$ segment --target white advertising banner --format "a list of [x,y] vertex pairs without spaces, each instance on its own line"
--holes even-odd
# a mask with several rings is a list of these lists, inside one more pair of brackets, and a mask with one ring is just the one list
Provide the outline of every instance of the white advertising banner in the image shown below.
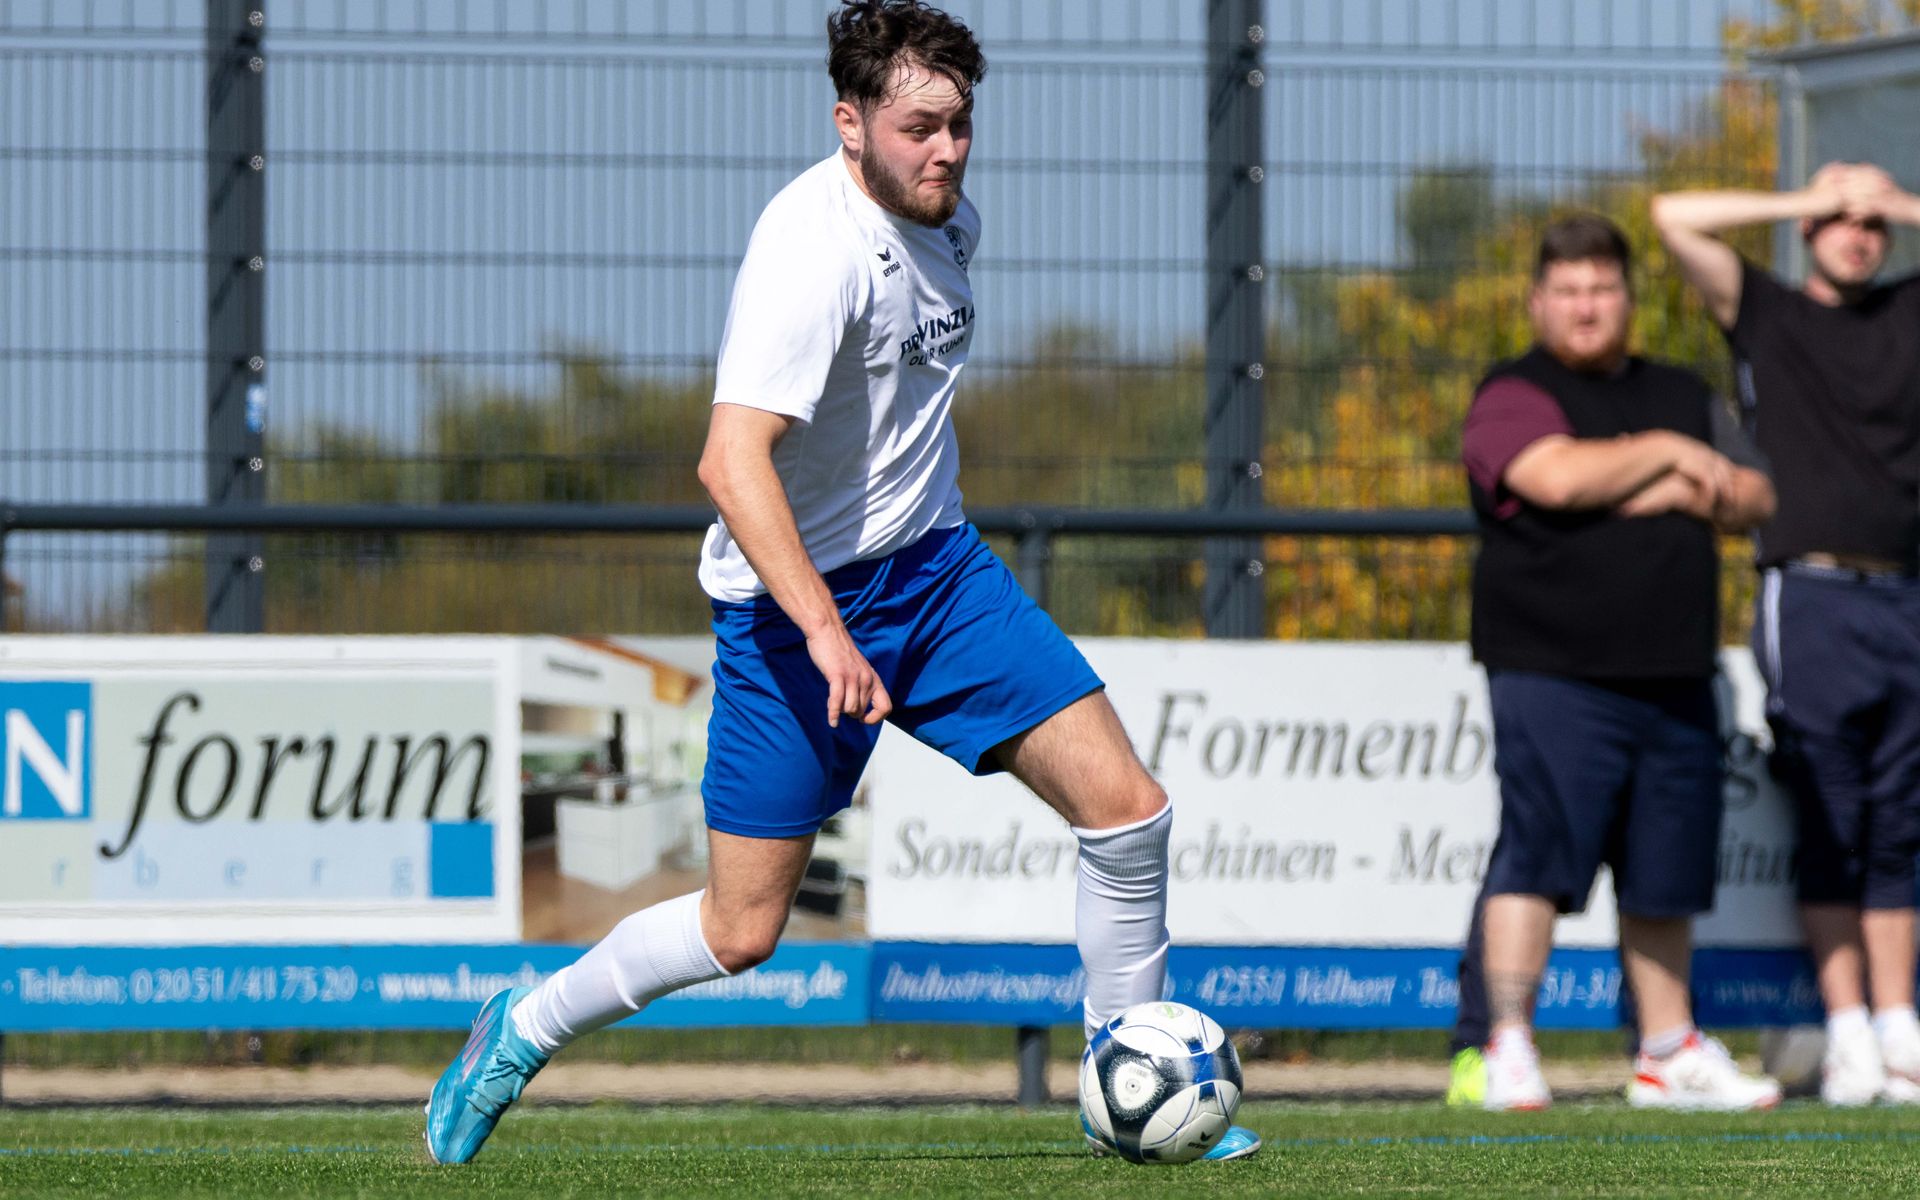
[[508,638],[128,637],[0,637],[0,944],[204,944],[254,942],[442,942],[512,940],[520,937],[519,648]]
[[[1460,944],[1497,829],[1498,803],[1484,675],[1461,645],[1300,643],[1081,639],[1141,757],[1175,801],[1169,924],[1176,944],[1438,946]],[[876,940],[1071,942],[1076,845],[1066,825],[1009,776],[975,779],[902,733],[886,731],[862,787],[871,812],[870,929]],[[1766,777],[1760,685],[1749,654],[1729,650],[1724,658],[1733,701],[1724,738],[1730,767],[1717,908],[1697,929],[1701,946],[1791,946],[1799,943],[1791,906],[1792,830],[1787,803]],[[1616,938],[1610,880],[1603,873],[1586,912],[1559,923],[1559,945],[1608,947]]]

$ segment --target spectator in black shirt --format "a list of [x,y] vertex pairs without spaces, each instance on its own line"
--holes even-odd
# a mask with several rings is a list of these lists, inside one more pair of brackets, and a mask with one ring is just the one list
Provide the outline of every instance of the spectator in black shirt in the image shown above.
[[1630,354],[1630,250],[1618,227],[1595,214],[1556,220],[1543,234],[1528,305],[1537,344],[1524,356],[1495,366],[1477,391],[1463,430],[1462,450],[1482,537],[1473,582],[1472,648],[1487,673],[1501,805],[1500,830],[1484,879],[1479,943],[1488,1025],[1481,1104],[1492,1110],[1534,1109],[1552,1101],[1532,1040],[1532,1019],[1557,915],[1583,911],[1601,865],[1612,867],[1624,965],[1637,1002],[1640,1048],[1628,1101],[1636,1106],[1727,1109],[1768,1108],[1780,1099],[1775,1083],[1742,1075],[1722,1046],[1695,1029],[1688,995],[1692,917],[1712,908],[1723,774],[1712,684],[1719,641],[1716,528],[1747,529],[1773,511],[1766,476],[1714,447],[1716,398],[1698,375]]
[[[1830,1104],[1920,1103],[1920,1023],[1915,1014],[1915,859],[1920,850],[1920,352],[1920,276],[1878,284],[1893,224],[1920,225],[1920,201],[1872,164],[1829,163],[1797,192],[1714,191],[1665,194],[1653,200],[1653,221],[1677,263],[1726,335],[1734,356],[1743,415],[1772,468],[1779,506],[1756,540],[1763,581],[1754,645],[1767,685],[1777,773],[1794,794],[1799,815],[1799,899],[1829,1019],[1822,1094]],[[1733,227],[1797,219],[1811,259],[1807,280],[1795,290],[1713,236]]]

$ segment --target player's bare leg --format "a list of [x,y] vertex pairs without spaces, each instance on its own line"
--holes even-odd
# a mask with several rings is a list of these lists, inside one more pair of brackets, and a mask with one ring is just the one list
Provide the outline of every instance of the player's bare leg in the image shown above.
[[1150,819],[1167,807],[1167,795],[1141,765],[1112,705],[1103,692],[1091,692],[1033,728],[1002,743],[994,752],[1000,763],[1073,826],[1080,829],[1108,829]]
[[438,1081],[428,1102],[426,1138],[430,1155],[440,1163],[464,1163],[478,1153],[502,1115],[554,1053],[577,1038],[631,1016],[661,996],[689,985],[745,970],[768,959],[777,945],[812,849],[813,834],[783,838],[752,838],[709,830],[710,876],[706,890],[667,900],[627,917],[584,955],[534,988],[513,988],[497,994],[482,1007],[466,1046]]
[[702,932],[715,959],[730,975],[757,965],[770,957],[784,929],[813,848],[814,834],[788,838],[749,838],[709,829],[710,871],[700,910]]
[[1548,960],[1556,911],[1552,900],[1538,895],[1507,893],[1487,897],[1484,913],[1485,944],[1484,967],[1491,1017],[1491,1035],[1485,1052],[1486,1078],[1482,1104],[1492,1111],[1534,1110],[1549,1107],[1552,1096],[1542,1074],[1532,1036],[1534,1008],[1541,978]]

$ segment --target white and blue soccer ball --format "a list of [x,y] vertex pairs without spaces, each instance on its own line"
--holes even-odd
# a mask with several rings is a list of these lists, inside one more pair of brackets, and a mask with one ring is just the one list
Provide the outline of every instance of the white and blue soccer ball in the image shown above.
[[1242,1073],[1236,1052],[1218,1022],[1187,1005],[1169,1002],[1150,1002],[1130,1007],[1112,1018],[1094,1034],[1083,1057],[1080,1078],[1081,1109],[1091,1130],[1122,1157],[1134,1163],[1185,1163],[1199,1158],[1212,1149],[1231,1126],[1242,1093]]

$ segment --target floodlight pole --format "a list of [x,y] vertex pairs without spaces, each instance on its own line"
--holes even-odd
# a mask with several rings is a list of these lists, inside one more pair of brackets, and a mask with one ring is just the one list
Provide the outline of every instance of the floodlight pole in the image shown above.
[[[1265,39],[1264,0],[1207,0],[1206,120],[1207,124],[1205,433],[1208,510],[1224,513],[1262,508],[1265,300],[1262,218],[1264,73],[1261,52]],[[1264,559],[1261,539],[1251,536],[1210,537],[1206,546],[1205,624],[1209,637],[1253,638],[1265,634]]]
[[[213,506],[258,506],[265,501],[264,431],[266,408],[264,295],[266,256],[263,0],[207,0],[207,393],[206,426],[207,502]],[[206,630],[227,633],[259,632],[264,628],[263,537],[256,530],[209,535],[205,553]]]

